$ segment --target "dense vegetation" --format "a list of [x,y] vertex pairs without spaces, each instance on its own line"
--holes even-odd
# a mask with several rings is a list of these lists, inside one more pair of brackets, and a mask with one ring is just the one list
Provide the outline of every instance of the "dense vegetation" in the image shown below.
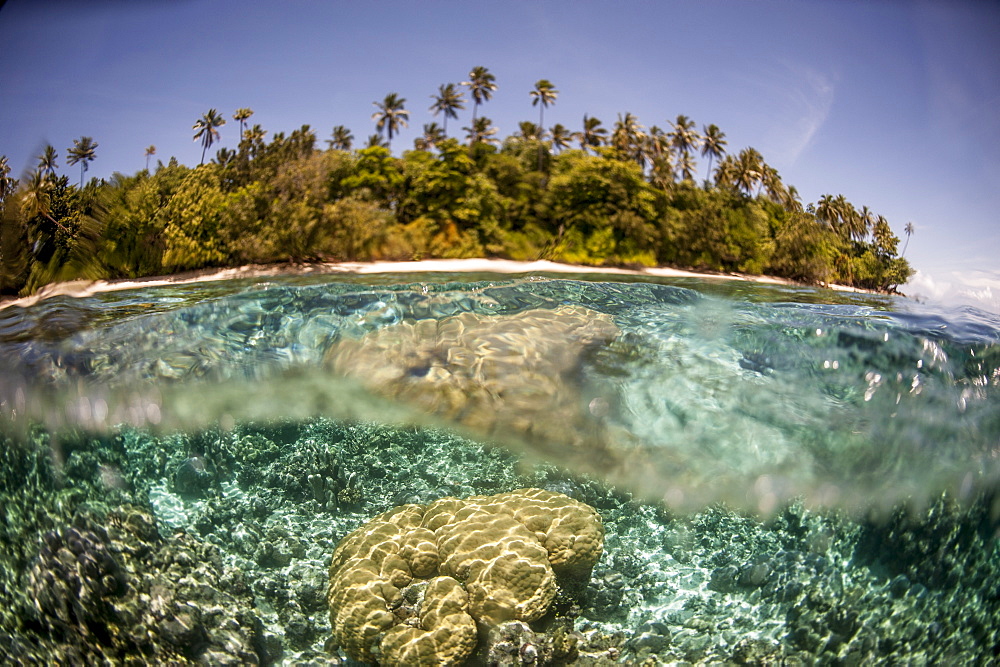
[[[235,148],[220,148],[208,164],[204,158],[227,121],[213,108],[192,127],[202,147],[202,164],[191,169],[173,158],[149,171],[148,162],[156,147],[146,148],[147,168],[131,176],[117,173],[110,180],[82,179],[98,145],[84,136],[68,152],[70,164],[82,164],[79,186],[56,174],[58,154],[50,145],[40,157],[37,170],[20,181],[10,178],[6,157],[0,157],[0,293],[31,293],[50,281],[78,278],[133,278],[198,268],[285,261],[500,257],[522,260],[543,258],[579,264],[637,266],[668,265],[706,270],[773,274],[811,283],[837,282],[890,291],[912,273],[885,218],[829,194],[807,207],[753,147],[727,155],[725,135],[713,124],[698,133],[692,120],[678,115],[669,132],[641,125],[633,114],[620,115],[609,132],[598,119],[584,116],[580,132],[558,125],[544,129],[544,110],[556,102],[558,91],[544,78],[529,93],[540,122],[522,121],[517,132],[500,141],[490,119],[478,113],[496,89],[492,74],[477,66],[466,83],[441,85],[430,111],[445,123],[428,122],[412,148],[396,158],[390,151],[391,141],[410,118],[403,99],[394,93],[375,105],[376,132],[357,150],[350,130],[338,124],[322,149],[309,125],[270,137],[259,125],[247,126],[253,110],[236,110],[240,139]],[[461,138],[447,136],[447,121],[466,107],[462,86],[472,96],[473,115]],[[696,183],[696,155],[706,159],[711,180]]]

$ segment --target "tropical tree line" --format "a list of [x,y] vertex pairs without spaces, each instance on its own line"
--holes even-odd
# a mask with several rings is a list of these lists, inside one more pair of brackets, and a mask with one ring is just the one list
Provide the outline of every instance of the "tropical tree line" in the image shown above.
[[[258,124],[250,125],[252,109],[238,108],[231,118],[239,124],[238,144],[218,149],[206,163],[211,148],[220,142],[225,117],[212,108],[191,127],[203,153],[198,167],[186,167],[173,158],[149,168],[156,146],[145,148],[146,169],[84,184],[87,164],[95,159],[97,144],[88,136],[74,142],[68,165],[82,164],[79,185],[56,173],[58,154],[50,145],[39,157],[38,168],[21,180],[12,179],[6,158],[0,158],[0,292],[27,294],[52,281],[79,278],[135,278],[185,270],[252,263],[477,257],[501,257],[519,260],[547,259],[589,265],[643,266],[666,265],[702,270],[777,275],[809,283],[839,282],[876,290],[892,290],[913,274],[886,219],[837,195],[824,195],[817,203],[803,205],[798,194],[751,146],[730,154],[725,134],[712,123],[701,128],[681,114],[664,128],[643,125],[632,113],[622,113],[610,127],[586,114],[577,130],[558,123],[545,128],[545,111],[557,103],[559,90],[542,78],[528,94],[539,121],[525,120],[505,139],[481,111],[498,87],[487,68],[475,67],[466,81],[441,85],[427,110],[443,123],[428,122],[410,148],[395,156],[390,145],[409,121],[406,99],[393,92],[374,104],[374,133],[357,147],[351,130],[337,124],[322,148],[311,126],[270,135]],[[472,102],[472,118],[457,137],[446,130],[468,101]],[[699,156],[706,163],[704,180],[696,182]]]

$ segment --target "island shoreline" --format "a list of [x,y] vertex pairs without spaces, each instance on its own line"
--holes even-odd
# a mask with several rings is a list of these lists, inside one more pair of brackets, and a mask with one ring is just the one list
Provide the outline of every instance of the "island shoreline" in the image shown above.
[[[423,273],[489,273],[515,275],[536,274],[608,275],[738,281],[777,285],[800,286],[806,285],[789,279],[770,276],[735,273],[719,273],[691,271],[667,267],[629,268],[565,264],[546,260],[522,261],[499,259],[476,258],[472,259],[435,259],[408,261],[281,263],[275,264],[249,264],[237,267],[194,270],[174,274],[131,279],[93,280],[80,280],[52,283],[30,296],[0,299],[0,310],[13,306],[26,307],[55,296],[84,297],[99,293],[159,286],[191,284],[236,279],[283,276],[330,275],[365,275]],[[820,287],[837,291],[867,294],[877,294],[872,290],[836,284],[825,284]]]

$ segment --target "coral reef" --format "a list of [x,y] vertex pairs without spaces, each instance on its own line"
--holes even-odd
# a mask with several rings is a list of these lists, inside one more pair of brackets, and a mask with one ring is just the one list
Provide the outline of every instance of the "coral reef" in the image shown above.
[[488,315],[466,312],[444,318],[404,321],[370,332],[360,338],[342,340],[327,353],[327,363],[335,374],[355,378],[371,391],[382,396],[399,399],[426,412],[464,426],[480,434],[527,437],[537,444],[547,442],[591,442],[598,424],[587,405],[601,397],[585,397],[578,392],[579,382],[565,381],[579,372],[589,348],[610,342],[620,332],[608,315],[579,306],[560,306],[553,309],[536,308],[506,315]]
[[[991,664],[1000,650],[998,507],[995,496],[940,498],[926,507],[899,508],[879,517],[861,518],[794,505],[778,509],[768,521],[717,506],[684,515],[640,501],[587,477],[570,477],[553,465],[530,465],[508,453],[441,431],[319,420],[248,423],[199,432],[155,433],[127,428],[107,437],[35,431],[27,444],[4,439],[0,454],[0,654],[11,663],[200,662],[317,665],[346,660],[334,646],[328,598],[331,557],[341,538],[399,505],[417,505],[447,521],[473,511],[444,498],[496,497],[528,486],[567,496],[594,508],[604,528],[603,552],[586,582],[564,576],[549,562],[557,584],[545,615],[534,621],[509,619],[478,633],[470,663],[491,665],[716,663],[721,664]],[[435,533],[436,571],[429,539],[396,544],[393,588],[394,643],[386,649],[407,663],[428,652],[447,653],[442,627],[463,627],[454,617],[473,610],[473,595],[428,588],[444,559]],[[549,525],[522,525],[539,554],[559,553],[566,517]],[[178,479],[178,469],[195,456],[197,461],[191,486]],[[404,510],[394,521],[415,521]]]
[[253,611],[248,589],[238,573],[224,570],[217,549],[180,534],[161,540],[151,515],[134,507],[112,511],[102,522],[83,514],[76,515],[74,524],[45,534],[42,547],[24,576],[24,626],[32,636],[12,646],[9,656],[20,661],[60,662],[90,664],[137,659],[163,663],[258,664],[273,659],[262,641],[263,625]]
[[[565,495],[541,489],[521,489],[507,493],[463,499],[443,498],[427,506],[405,505],[378,516],[343,539],[335,551],[330,566],[329,599],[334,636],[351,658],[394,665],[425,664],[461,664],[475,649],[477,622],[489,628],[510,621],[534,622],[546,613],[556,595],[556,575],[584,577],[602,555],[603,525],[594,509]],[[418,593],[417,611],[404,603],[415,580],[431,579]]]

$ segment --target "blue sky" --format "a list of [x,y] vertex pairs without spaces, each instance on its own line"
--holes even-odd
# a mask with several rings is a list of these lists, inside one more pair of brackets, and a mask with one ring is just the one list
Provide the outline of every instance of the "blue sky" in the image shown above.
[[[730,151],[755,146],[808,203],[825,193],[840,194],[885,216],[901,238],[907,221],[917,229],[905,254],[920,271],[910,290],[950,300],[973,288],[975,297],[1000,311],[1000,2],[725,1],[685,2],[596,1],[412,2],[385,1],[248,3],[219,0],[50,2],[10,0],[0,10],[0,43],[6,56],[0,71],[0,154],[6,154],[16,175],[30,170],[47,142],[59,149],[61,170],[76,179],[78,170],[65,167],[65,153],[75,137],[90,136],[100,145],[88,175],[103,177],[144,168],[144,147],[155,144],[158,157],[195,165],[201,157],[190,126],[209,108],[218,108],[230,121],[222,130],[222,145],[236,145],[235,108],[251,107],[264,130],[289,132],[308,123],[324,141],[335,124],[348,125],[359,142],[374,132],[373,102],[394,91],[407,100],[411,126],[392,142],[396,153],[411,146],[422,125],[435,119],[427,109],[439,84],[465,80],[472,66],[485,65],[497,77],[498,91],[482,110],[506,137],[521,120],[538,120],[528,94],[537,79],[548,78],[560,92],[556,104],[546,112],[545,123],[579,129],[584,113],[600,118],[609,129],[619,113],[632,112],[644,124],[670,129],[669,122],[683,112],[701,126],[715,122],[727,135]],[[448,129],[456,134],[471,118],[471,105]]]

